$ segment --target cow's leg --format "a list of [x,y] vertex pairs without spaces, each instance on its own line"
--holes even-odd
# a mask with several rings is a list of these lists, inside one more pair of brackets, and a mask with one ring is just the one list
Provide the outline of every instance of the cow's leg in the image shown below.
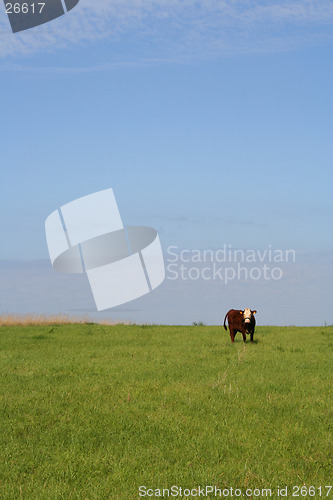
[[246,342],[246,334],[247,333],[243,332],[242,331],[243,341]]
[[254,332],[253,330],[250,334],[250,338],[251,342],[253,342]]
[[236,331],[235,333],[235,331],[231,329],[230,332],[231,342],[234,343],[234,339]]

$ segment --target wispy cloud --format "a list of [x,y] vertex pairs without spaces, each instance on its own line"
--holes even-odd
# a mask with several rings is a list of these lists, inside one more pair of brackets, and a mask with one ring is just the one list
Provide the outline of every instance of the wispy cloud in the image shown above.
[[145,64],[162,60],[182,61],[186,59],[207,57],[235,53],[268,52],[290,50],[306,44],[316,44],[332,38],[333,4],[332,0],[323,0],[316,2],[309,0],[278,0],[273,1],[219,0],[81,0],[77,7],[67,14],[42,26],[14,35],[9,32],[9,24],[6,14],[2,12],[0,18],[0,56],[7,59],[9,64],[15,62],[16,56],[39,54],[43,54],[84,45],[91,48],[91,42],[108,44],[108,60],[94,61],[88,57],[84,63],[78,61],[76,67],[102,69],[109,66],[138,63]]

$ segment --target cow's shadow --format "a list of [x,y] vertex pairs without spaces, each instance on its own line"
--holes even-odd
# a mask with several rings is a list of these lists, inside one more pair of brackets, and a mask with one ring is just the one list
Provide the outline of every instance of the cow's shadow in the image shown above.
[[258,340],[254,339],[253,342],[252,342],[248,340],[245,342],[241,339],[236,339],[235,337],[234,343],[231,344],[241,343],[245,345],[249,345],[258,344],[259,342]]

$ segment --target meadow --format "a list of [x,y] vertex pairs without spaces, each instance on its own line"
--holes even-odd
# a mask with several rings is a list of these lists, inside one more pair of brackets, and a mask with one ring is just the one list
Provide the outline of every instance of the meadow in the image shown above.
[[[239,332],[232,346],[228,333],[220,326],[103,325],[99,324],[55,322],[17,325],[8,323],[0,326],[1,387],[0,422],[0,497],[6,499],[86,499],[93,500],[150,498],[142,494],[152,488],[154,498],[165,488],[178,487],[176,498],[187,498],[189,490],[210,485],[229,492],[230,499],[250,489],[255,490],[253,494],[247,493],[247,498],[279,498],[278,489],[287,488],[287,497],[316,498],[333,498],[333,491],[325,487],[332,484],[332,416],[333,327],[283,327],[261,326],[256,328],[254,343],[243,343]],[[260,491],[271,488],[271,497]],[[220,498],[209,492],[204,498]],[[292,489],[303,486],[303,490]]]

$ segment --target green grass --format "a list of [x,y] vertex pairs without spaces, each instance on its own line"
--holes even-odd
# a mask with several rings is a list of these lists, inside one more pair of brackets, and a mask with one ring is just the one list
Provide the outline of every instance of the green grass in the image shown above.
[[183,488],[211,485],[223,488],[273,488],[297,485],[324,486],[332,483],[332,361],[333,327],[257,327],[253,344],[244,345],[238,332],[234,346],[222,326],[109,326],[90,324],[70,324],[66,325],[0,326],[1,399],[0,408],[0,497],[7,499],[139,499],[139,485],[162,489],[176,485]]

